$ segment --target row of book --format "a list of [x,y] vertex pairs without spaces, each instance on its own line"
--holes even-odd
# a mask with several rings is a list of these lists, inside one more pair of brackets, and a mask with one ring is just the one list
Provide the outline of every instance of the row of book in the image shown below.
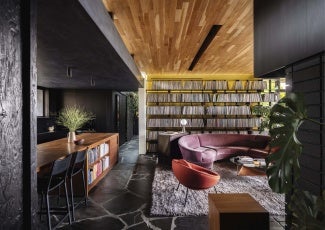
[[224,119],[207,119],[207,127],[211,127],[228,128],[238,128],[255,127],[259,127],[261,123],[261,118],[237,118],[231,119],[233,118],[226,119],[222,118]]
[[212,94],[206,93],[176,93],[172,94],[166,93],[147,93],[147,103],[156,103],[160,102],[164,103],[173,102],[177,103],[186,102],[200,103],[205,102],[205,103],[212,102],[274,102],[278,101],[279,97],[278,93],[262,93],[264,94],[256,93],[216,93]]
[[152,152],[157,152],[157,148],[158,150],[157,146],[158,147],[156,143],[148,143],[147,146],[147,152],[154,153]]
[[200,81],[195,80],[191,81],[153,81],[152,84],[151,89],[154,90],[210,90],[263,90],[267,89],[267,82],[262,80],[250,80],[244,81],[240,80],[232,81],[220,80]]
[[88,164],[91,164],[98,160],[100,158],[109,153],[109,144],[107,143],[103,143],[93,148],[89,149],[87,153],[88,155]]
[[158,131],[147,131],[147,139],[150,140],[157,140],[158,138]]
[[250,106],[211,106],[207,107],[207,115],[251,115],[251,110]]
[[205,110],[204,106],[183,106],[182,110],[182,114],[187,115],[187,114],[196,115],[203,115],[205,114]]
[[232,89],[235,90],[263,90],[267,89],[267,82],[265,81],[235,81],[235,82]]
[[147,115],[206,115],[251,115],[251,111],[250,106],[209,106],[205,108],[204,106],[148,106],[147,109]]
[[107,169],[109,166],[109,156],[106,156],[104,157],[90,168],[88,170],[88,184],[91,184],[97,177],[101,175],[103,171]]
[[212,103],[213,102],[261,102],[262,100],[261,94],[257,93],[244,93],[240,94],[230,93],[228,94],[215,94],[213,97]]
[[147,102],[151,103],[154,102],[181,102],[182,100],[182,94],[156,94],[148,93],[147,96]]
[[147,110],[147,115],[178,115],[182,114],[182,107],[180,106],[149,106],[145,109]]
[[[186,119],[187,123],[186,127],[218,127],[222,128],[253,127],[259,127],[261,123],[261,118],[255,117],[251,118],[222,118],[210,119],[206,119],[206,126],[205,123],[205,119]],[[179,119],[148,119],[147,123],[147,127],[151,128],[160,127],[181,127]]]
[[179,90],[183,89],[183,86],[182,81],[153,81],[152,84],[151,88],[155,90]]
[[[147,127],[152,127],[150,128],[157,127],[181,127],[180,120],[181,119],[148,119],[147,122]],[[204,127],[204,120],[202,119],[185,119],[187,120],[187,124],[186,127]]]

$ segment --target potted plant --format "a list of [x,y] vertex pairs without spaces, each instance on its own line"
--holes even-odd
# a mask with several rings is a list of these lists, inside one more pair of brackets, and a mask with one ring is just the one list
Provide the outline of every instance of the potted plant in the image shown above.
[[303,191],[298,187],[296,183],[300,175],[300,170],[299,157],[302,152],[302,145],[297,137],[297,133],[300,126],[306,121],[315,123],[321,125],[325,125],[307,117],[307,112],[303,102],[303,98],[302,94],[298,94],[290,93],[278,101],[270,110],[268,127],[271,138],[270,146],[274,151],[266,158],[267,168],[267,174],[270,186],[273,191],[279,193],[292,193],[288,207],[292,215],[292,229],[322,229],[325,225],[325,193],[323,190],[323,195],[318,197],[313,195],[307,191]]
[[252,107],[252,114],[256,115],[257,116],[261,117],[261,123],[259,127],[259,129],[260,133],[264,131],[268,131],[269,117],[271,107],[270,106],[256,105]]
[[91,120],[95,118],[93,114],[84,110],[77,106],[65,106],[59,113],[57,118],[56,123],[65,127],[69,129],[68,138],[68,142],[72,142],[76,140],[75,131],[80,128],[86,123]]

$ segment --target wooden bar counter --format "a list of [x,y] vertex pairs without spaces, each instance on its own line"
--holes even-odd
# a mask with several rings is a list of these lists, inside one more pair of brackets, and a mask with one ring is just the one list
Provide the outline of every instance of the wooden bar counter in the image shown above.
[[97,184],[111,169],[116,163],[118,159],[119,137],[117,133],[84,133],[76,136],[77,139],[84,139],[84,143],[80,145],[77,145],[73,143],[68,143],[67,138],[64,138],[44,143],[37,145],[37,171],[39,172],[50,165],[55,160],[78,151],[87,150],[87,154],[85,168],[85,179],[87,186],[87,192]]

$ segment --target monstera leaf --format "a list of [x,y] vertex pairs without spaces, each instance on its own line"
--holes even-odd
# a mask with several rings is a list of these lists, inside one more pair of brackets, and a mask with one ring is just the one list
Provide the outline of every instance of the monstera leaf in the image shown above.
[[320,230],[324,229],[325,223],[325,189],[323,192],[323,196],[315,196],[310,193],[306,191],[295,190],[295,192],[291,198],[291,203],[290,201],[289,207],[293,214],[293,218],[292,225],[291,229],[306,229]]
[[307,119],[306,112],[303,102],[303,96],[300,94],[294,94],[292,93],[278,101],[271,109],[269,117],[269,131],[271,138],[270,147],[275,150],[266,158],[267,168],[267,173],[269,185],[274,192],[281,193],[287,193],[293,188],[293,177],[296,181],[299,177],[300,167],[298,159],[302,151],[302,146],[297,137],[297,132],[302,123]]

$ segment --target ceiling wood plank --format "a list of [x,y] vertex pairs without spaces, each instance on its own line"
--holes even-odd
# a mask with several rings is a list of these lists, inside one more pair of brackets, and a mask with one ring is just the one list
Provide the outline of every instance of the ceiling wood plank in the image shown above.
[[[134,54],[134,59],[139,69],[149,74],[189,74],[193,73],[198,74],[253,74],[253,0],[149,0],[103,0],[106,8],[114,14],[114,22],[124,42],[130,53]],[[218,33],[200,59],[193,71],[187,71],[195,55],[209,31],[212,25],[223,25]]]

